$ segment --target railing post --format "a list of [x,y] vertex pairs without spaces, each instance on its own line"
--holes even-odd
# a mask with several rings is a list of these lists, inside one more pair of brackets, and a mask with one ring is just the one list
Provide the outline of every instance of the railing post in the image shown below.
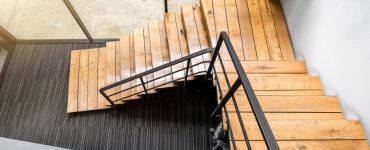
[[215,50],[213,52],[211,61],[209,65],[209,67],[206,74],[205,79],[206,80],[207,80],[211,72],[215,62],[219,53],[220,47],[221,49],[222,41],[223,40],[219,39],[216,46]]
[[110,104],[114,107],[115,105],[113,101],[108,97],[110,96],[107,96],[105,92],[101,90],[98,91],[104,96],[102,97],[105,97],[107,99]]
[[186,87],[187,79],[189,70],[190,62],[191,59],[190,58],[187,60],[187,64],[185,74],[184,86],[184,90]]
[[140,77],[141,83],[142,85],[146,94],[147,96],[148,94],[148,93],[143,80],[142,76]]

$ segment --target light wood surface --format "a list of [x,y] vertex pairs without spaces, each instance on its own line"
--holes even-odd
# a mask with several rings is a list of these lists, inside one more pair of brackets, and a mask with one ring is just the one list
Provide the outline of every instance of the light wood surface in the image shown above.
[[88,80],[88,99],[87,97],[88,103],[87,101],[88,106],[87,110],[93,110],[98,108],[98,102],[97,97],[99,93],[98,92],[98,51],[99,53],[98,49],[90,49],[89,52],[89,61]]
[[87,110],[88,102],[88,83],[89,69],[88,71],[89,63],[89,51],[87,50],[82,50],[80,56],[80,64],[79,75],[79,79],[78,98],[78,102],[77,107],[78,105],[78,111],[85,111]]
[[[163,65],[163,60],[162,49],[160,39],[159,25],[157,21],[150,21],[149,24],[149,28],[150,42],[152,57],[153,64],[153,68]],[[161,70],[154,73],[154,78],[157,78],[164,75],[164,70]],[[161,79],[155,81],[154,84],[156,86],[165,83],[165,79],[161,78]]]
[[[135,60],[135,66],[136,74],[138,74],[146,71],[146,66],[144,40],[144,35],[143,28],[135,28],[134,31],[134,42]],[[140,79],[137,79],[136,81],[136,85],[141,85],[136,88],[137,92],[141,92],[144,91],[143,87],[141,86],[142,84]],[[144,82],[147,81],[146,77],[143,77]]]
[[[365,135],[362,127],[359,121],[351,120],[273,120],[268,122],[277,140],[337,140],[344,139],[348,140],[355,139],[365,139]],[[257,124],[255,121],[247,121],[246,116],[242,115],[243,121],[248,134],[250,140],[263,140]],[[230,122],[234,137],[237,140],[244,140],[240,127],[240,124],[237,118],[230,117]]]
[[[307,69],[305,65],[304,61],[241,61],[244,70],[249,74],[287,74],[285,73],[294,74],[303,74],[307,73]],[[236,71],[232,61],[223,61],[223,64],[227,72],[232,73],[236,73]],[[218,72],[222,72],[222,67],[218,60],[215,64],[216,70]]]
[[[196,21],[194,16],[193,9],[192,5],[182,5],[182,9],[184,26],[186,31],[186,35],[187,39],[189,52],[190,54],[193,53],[197,52],[201,50],[201,45],[199,39]],[[205,67],[204,64],[203,64],[193,67],[194,74],[195,73],[197,73],[201,71],[205,71]],[[199,56],[192,59],[191,58],[191,63],[194,64],[196,64],[204,61],[203,56]]]
[[[264,112],[320,112],[342,112],[337,97],[331,96],[257,96],[258,101],[260,104]],[[250,105],[248,99],[245,94],[240,94],[235,95],[235,99],[238,105],[239,110],[242,112],[251,112]],[[230,112],[236,111],[235,110],[234,104],[232,99],[230,99],[226,106]]]
[[81,50],[75,50],[71,52],[70,69],[69,79],[68,98],[67,112],[75,112],[77,111],[78,95],[78,91],[79,75],[80,51]]
[[[175,14],[173,13],[166,13],[165,16],[166,29],[168,40],[168,44],[170,56],[170,60],[173,61],[182,57],[181,49],[180,47],[180,43],[177,26]],[[184,71],[180,71],[180,72],[173,74],[174,81],[175,80],[184,77]],[[175,71],[179,70],[184,68],[184,67],[183,63],[181,63],[173,66],[172,65],[172,70]]]
[[[161,44],[163,59],[163,63],[165,64],[170,62],[170,56],[168,47],[167,36],[165,27],[165,23],[164,20],[160,20],[162,21],[159,21],[159,28],[160,32]],[[172,69],[173,68],[169,67],[165,69],[164,68],[165,73],[167,76],[165,78],[166,81],[164,82],[168,83],[172,82],[173,78],[173,75],[168,75],[172,73]],[[174,85],[170,84],[167,84],[167,85],[163,87],[170,87]]]
[[[318,141],[314,140],[308,141],[302,141],[296,140],[298,141],[278,141],[278,143],[280,147],[280,149],[285,150],[303,150],[301,149],[308,150],[369,150],[370,148],[369,148],[366,140],[322,140]],[[266,148],[264,141],[252,141],[251,144],[252,145],[252,149],[263,150],[267,150],[267,146]],[[236,142],[237,148],[238,150],[241,149],[247,149],[246,145],[244,141],[238,141]],[[233,149],[232,145],[230,149]]]

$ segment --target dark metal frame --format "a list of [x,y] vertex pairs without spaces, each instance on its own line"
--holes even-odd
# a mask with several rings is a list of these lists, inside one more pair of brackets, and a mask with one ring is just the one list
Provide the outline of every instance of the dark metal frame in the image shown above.
[[8,52],[7,56],[6,57],[5,61],[1,70],[0,71],[0,88],[1,86],[7,69],[15,48],[15,44],[17,43],[17,39],[9,32],[4,28],[1,25],[0,28],[0,37],[1,37],[5,40],[4,42],[6,43],[0,43],[3,47],[5,47]]
[[[115,83],[102,88],[98,91],[109,101],[112,106],[117,105],[114,103],[123,99],[145,92],[147,95],[147,91],[179,80],[185,79],[184,86],[186,85],[188,75],[189,76],[194,76],[198,74],[205,74],[205,80],[208,80],[212,72],[213,71],[220,95],[219,100],[219,104],[210,116],[213,117],[223,109],[226,115],[226,120],[229,132],[234,149],[237,149],[229,119],[229,115],[225,104],[231,99],[232,99],[236,112],[243,134],[247,146],[249,150],[252,148],[239,110],[237,102],[233,94],[242,86],[245,93],[246,93],[248,102],[251,106],[253,113],[265,142],[266,145],[269,150],[279,150],[279,147],[256,96],[250,82],[249,81],[245,71],[242,66],[238,57],[226,32],[221,32],[220,36],[215,49],[211,48],[200,51],[160,66]],[[131,87],[114,93],[109,95],[105,91],[138,79],[140,80],[144,90],[119,99],[113,100],[109,97],[111,97],[130,89],[140,86],[140,84]],[[229,80],[220,54],[219,53],[221,46],[224,43],[226,47],[237,73],[238,77],[235,82],[231,85]],[[186,61],[187,61],[187,67],[145,82],[142,77],[167,68]],[[186,72],[183,78],[181,78],[147,89],[145,84],[175,73],[186,69]],[[223,95],[220,84],[215,65],[217,58],[221,66],[227,85],[229,89],[223,97]],[[211,61],[205,61],[192,65],[191,64],[191,59],[210,52],[213,52]],[[190,74],[188,74],[189,69],[199,65],[205,65],[205,63],[209,64],[208,70]]]
[[70,2],[69,0],[63,0],[66,6],[71,13],[74,18],[84,33],[85,35],[91,43],[94,41],[91,35],[84,24],[76,11],[73,6]]

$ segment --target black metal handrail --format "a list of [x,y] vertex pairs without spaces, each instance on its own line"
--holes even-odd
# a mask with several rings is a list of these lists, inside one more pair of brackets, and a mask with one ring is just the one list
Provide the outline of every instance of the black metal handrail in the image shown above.
[[[235,109],[243,134],[247,146],[249,150],[252,149],[236,100],[233,94],[242,86],[246,95],[251,108],[263,137],[266,145],[269,150],[279,150],[279,147],[274,136],[265,116],[259,103],[252,87],[236,53],[226,32],[221,32],[220,36],[215,49],[211,48],[200,51],[186,56],[163,65],[133,76],[100,89],[99,92],[109,101],[112,106],[115,106],[115,102],[119,101],[132,96],[142,93],[148,94],[148,91],[155,88],[184,79],[184,85],[186,85],[187,79],[190,76],[194,76],[200,74],[205,74],[205,80],[208,80],[213,70],[214,73],[214,78],[217,84],[220,96],[220,102],[211,115],[213,117],[222,109],[224,110],[226,118],[226,122],[234,149],[235,150],[237,149],[234,138],[232,129],[229,120],[229,114],[225,105],[230,99],[232,99]],[[236,80],[233,84],[230,84],[226,70],[219,52],[223,43],[225,44],[227,51],[236,70],[238,76]],[[187,67],[153,79],[145,82],[142,77],[167,68],[177,64],[187,61]],[[154,87],[148,88],[144,85],[146,84],[181,71],[186,70],[184,76],[184,77],[176,79]],[[223,95],[220,84],[215,65],[216,60],[220,63],[225,80],[229,90]],[[108,95],[106,91],[121,85],[140,79],[141,85],[139,84],[130,87]],[[124,97],[113,100],[110,97],[139,86],[143,86],[143,90]],[[213,53],[211,61],[204,61],[191,65],[191,60],[194,58],[213,51]],[[188,74],[190,68],[204,64],[209,63],[207,71],[200,71],[192,74]]]
[[[216,80],[220,95],[220,102],[212,114],[211,118],[219,111],[224,108],[225,113],[228,121],[229,121],[228,117],[228,113],[226,109],[225,104],[232,98],[233,102],[236,112],[247,146],[249,150],[251,149],[251,147],[244,125],[237,103],[235,99],[234,94],[240,86],[242,86],[247,96],[248,101],[251,106],[252,111],[255,117],[260,130],[264,139],[266,145],[268,149],[273,150],[279,150],[279,147],[274,136],[265,116],[263,111],[259,103],[252,87],[237,55],[226,32],[221,32],[220,36],[218,40],[217,44],[212,56],[211,62],[208,69],[206,76],[208,76],[213,71],[216,77],[215,80]],[[226,47],[228,53],[236,70],[238,77],[235,82],[231,85],[228,78],[221,56],[219,53],[222,43],[224,43]],[[223,74],[225,77],[226,82],[229,89],[225,96],[223,98],[221,88],[219,83],[219,79],[217,76],[216,69],[214,65],[217,58],[220,63]],[[236,149],[235,144],[233,137],[231,137],[235,149]],[[231,123],[228,123],[229,128]]]
[[[179,81],[184,79],[184,84],[186,84],[187,80],[188,77],[206,73],[206,71],[200,71],[193,73],[189,74],[189,69],[201,65],[208,63],[210,63],[210,61],[202,61],[198,63],[190,65],[190,61],[194,58],[202,55],[208,53],[212,52],[215,50],[213,48],[209,48],[186,56],[176,60],[170,62],[163,65],[135,75],[118,82],[112,84],[104,87],[99,90],[99,91],[109,102],[112,106],[116,106],[115,102],[125,99],[138,94],[143,93],[147,94],[149,90],[155,89],[162,86]],[[143,77],[156,72],[181,63],[185,62],[186,60],[187,64],[186,68],[183,68],[161,76],[147,81],[143,81]],[[167,76],[183,71],[185,69],[185,73],[184,77],[178,78],[168,82],[149,88],[148,89],[145,85],[148,83],[150,83],[160,79],[162,79]],[[141,84],[134,85],[127,88],[114,93],[108,95],[106,92],[108,90],[133,81],[140,79]],[[110,97],[117,95],[120,93],[127,91],[133,88],[140,87],[138,86],[143,86],[144,91],[139,91],[126,96],[121,98],[117,98],[116,100],[112,100]]]

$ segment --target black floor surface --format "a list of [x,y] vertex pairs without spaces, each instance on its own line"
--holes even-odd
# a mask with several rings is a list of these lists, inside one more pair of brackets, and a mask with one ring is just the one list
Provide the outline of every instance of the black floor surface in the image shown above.
[[187,92],[183,92],[182,86],[161,91],[157,94],[151,95],[146,99],[125,104],[119,111],[113,110],[108,110],[70,114],[66,114],[70,51],[74,49],[104,46],[101,44],[19,44],[16,48],[5,77],[4,82],[0,90],[0,136],[8,138],[78,150],[110,150],[114,149],[137,150],[196,150],[209,149],[208,131],[210,124],[210,113],[215,104],[216,96],[214,87],[209,83],[201,81],[194,81],[187,85]]

